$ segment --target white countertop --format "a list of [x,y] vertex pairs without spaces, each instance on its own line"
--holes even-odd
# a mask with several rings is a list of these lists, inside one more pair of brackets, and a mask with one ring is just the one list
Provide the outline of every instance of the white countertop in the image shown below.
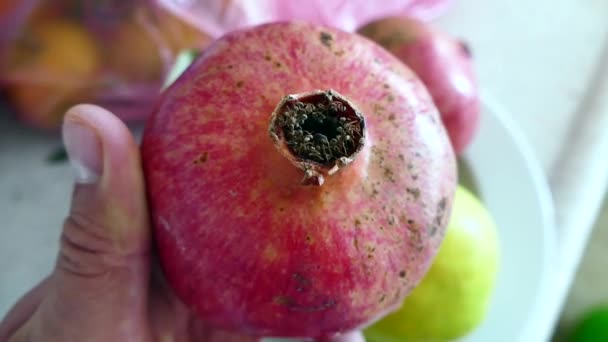
[[[605,189],[608,167],[589,146],[607,146],[597,127],[608,123],[608,113],[600,113],[599,106],[606,102],[588,97],[589,84],[599,67],[600,52],[608,34],[608,2],[604,0],[563,0],[511,1],[455,0],[455,4],[449,13],[437,21],[438,25],[468,41],[473,50],[481,86],[509,110],[523,129],[552,184],[558,212],[561,279],[555,290],[555,306],[547,309],[547,326],[538,329],[550,329],[559,311],[577,265]],[[0,251],[0,317],[17,298],[51,269],[62,220],[68,209],[71,179],[67,164],[49,165],[44,158],[60,143],[58,138],[38,134],[20,127],[10,118],[0,117],[0,215],[2,219]],[[576,175],[581,175],[580,182],[589,179],[586,186],[578,186]],[[593,135],[584,140],[578,138],[583,132]],[[576,201],[585,197],[585,202]]]

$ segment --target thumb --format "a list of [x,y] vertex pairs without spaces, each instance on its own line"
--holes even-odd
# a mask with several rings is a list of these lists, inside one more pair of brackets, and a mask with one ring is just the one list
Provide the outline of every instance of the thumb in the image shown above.
[[32,320],[32,330],[41,332],[43,340],[50,340],[48,336],[67,341],[129,341],[142,339],[145,325],[150,243],[144,184],[137,144],[127,127],[117,118],[102,108],[91,105],[78,105],[67,112],[62,130],[65,147],[76,173],[76,179],[69,216],[65,221],[62,234],[60,251],[51,280],[49,291]]

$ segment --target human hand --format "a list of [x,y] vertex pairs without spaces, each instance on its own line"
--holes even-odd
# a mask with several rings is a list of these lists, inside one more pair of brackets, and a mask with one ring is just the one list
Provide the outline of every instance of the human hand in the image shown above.
[[[0,324],[0,342],[37,341],[78,341],[154,341],[255,342],[256,338],[210,329],[197,320],[170,290],[152,261],[150,228],[139,149],[130,131],[118,118],[100,107],[89,105],[78,105],[67,112],[63,127],[63,139],[76,175],[70,212],[64,223],[59,254],[53,272],[17,302]],[[345,334],[333,342],[364,342],[361,333]]]

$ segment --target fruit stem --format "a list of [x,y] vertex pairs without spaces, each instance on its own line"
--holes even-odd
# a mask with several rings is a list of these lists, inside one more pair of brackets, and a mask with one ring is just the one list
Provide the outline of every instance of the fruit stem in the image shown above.
[[302,185],[309,185],[322,186],[325,176],[334,174],[340,169],[352,162],[364,145],[366,134],[365,119],[358,109],[348,100],[333,90],[321,90],[285,96],[277,106],[272,114],[269,127],[269,134],[278,150],[296,166],[304,171]]

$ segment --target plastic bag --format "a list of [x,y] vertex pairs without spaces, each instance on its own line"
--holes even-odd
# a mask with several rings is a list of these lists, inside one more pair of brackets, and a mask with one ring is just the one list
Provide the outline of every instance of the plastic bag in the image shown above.
[[46,129],[55,129],[59,126],[66,109],[75,104],[85,102],[99,104],[109,109],[128,122],[142,120],[149,114],[160,92],[163,81],[176,55],[183,49],[204,47],[210,38],[151,0],[127,1],[115,0],[22,0],[3,3],[0,8],[0,83],[19,118],[35,127]]
[[249,26],[277,20],[302,20],[324,25],[333,26],[343,30],[352,32],[367,22],[386,16],[400,15],[414,17],[425,21],[435,18],[446,10],[453,0],[387,0],[379,2],[367,0],[313,0],[307,1],[291,0],[158,0],[159,4],[176,14],[214,38],[218,37],[229,31]]
[[453,0],[387,0],[380,3],[367,0],[313,0],[305,2],[297,0],[77,0],[17,0],[0,2],[0,86],[4,88],[18,116],[35,127],[54,129],[58,127],[65,110],[76,103],[87,102],[103,105],[127,122],[146,119],[162,89],[163,81],[178,53],[185,49],[204,48],[209,41],[235,29],[277,20],[303,20],[351,31],[371,20],[388,15],[406,15],[428,20],[442,13]]

